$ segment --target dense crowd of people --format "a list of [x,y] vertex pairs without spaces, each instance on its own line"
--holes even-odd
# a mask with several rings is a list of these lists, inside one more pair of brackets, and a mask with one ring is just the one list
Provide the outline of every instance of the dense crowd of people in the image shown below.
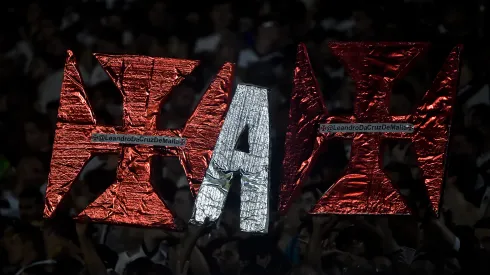
[[[486,1],[361,1],[269,0],[229,1],[117,0],[28,1],[18,0],[4,3],[0,36],[0,125],[2,132],[0,146],[0,250],[0,274],[77,274],[172,275],[350,274],[490,274],[490,88],[487,81],[490,55],[487,45]],[[99,124],[120,125],[122,118],[121,95],[91,53],[135,54],[201,60],[201,64],[172,94],[171,99],[162,107],[160,128],[181,128],[218,69],[227,61],[237,63],[236,83],[251,83],[269,88],[273,151],[271,173],[273,215],[268,235],[251,235],[239,231],[239,185],[233,184],[219,223],[197,227],[188,226],[183,232],[88,223],[75,223],[70,217],[80,212],[115,180],[118,157],[113,155],[96,156],[86,165],[54,219],[43,220],[44,194],[47,182],[65,58],[67,48],[74,51],[89,99]],[[322,155],[303,188],[301,196],[295,200],[285,216],[278,215],[276,209],[296,49],[298,42],[305,42],[330,114],[347,114],[351,112],[355,90],[352,80],[329,50],[327,43],[334,40],[347,41],[432,41],[432,49],[394,89],[390,101],[391,112],[396,115],[409,113],[430,85],[451,47],[458,43],[465,44],[460,84],[454,110],[441,215],[435,215],[424,201],[424,192],[417,191],[420,175],[414,152],[408,144],[387,141],[382,150],[385,170],[394,183],[405,187],[414,213],[410,216],[311,216],[307,214],[320,195],[339,178],[348,160],[350,149],[348,140],[331,140],[327,154]],[[179,223],[185,226],[192,213],[193,201],[182,167],[175,158],[157,158],[153,173],[154,186],[176,215]]]

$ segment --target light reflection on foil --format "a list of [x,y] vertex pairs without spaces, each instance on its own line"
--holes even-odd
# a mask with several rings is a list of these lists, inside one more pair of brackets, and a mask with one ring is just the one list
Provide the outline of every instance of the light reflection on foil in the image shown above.
[[[208,168],[196,199],[192,217],[190,222],[194,224],[202,224],[206,218],[213,222],[219,218],[225,202],[234,173],[240,172],[241,177],[240,229],[244,232],[267,233],[268,227],[269,205],[269,179],[270,145],[268,93],[267,89],[249,85],[238,85],[216,145]],[[242,132],[247,126],[249,130],[249,154],[234,149]]]

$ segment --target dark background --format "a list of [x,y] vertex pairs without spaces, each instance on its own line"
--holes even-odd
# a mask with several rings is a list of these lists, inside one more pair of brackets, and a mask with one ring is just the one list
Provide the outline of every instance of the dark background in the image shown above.
[[[187,274],[176,269],[178,259],[184,260],[185,244],[195,233],[197,242],[189,242],[191,250],[189,274],[402,274],[489,274],[489,206],[490,94],[488,80],[489,63],[487,1],[343,1],[311,0],[187,1],[117,0],[29,1],[19,0],[3,2],[0,38],[0,154],[1,274],[13,274],[25,267],[23,274]],[[88,164],[56,219],[49,221],[42,220],[43,198],[48,173],[66,50],[70,49],[75,52],[90,101],[99,123],[119,126],[122,117],[121,96],[91,54],[95,52],[121,54],[134,54],[202,60],[200,67],[174,91],[170,101],[162,107],[161,128],[181,128],[218,69],[228,60],[237,64],[236,81],[265,86],[271,90],[270,101],[273,151],[272,182],[272,200],[277,195],[296,49],[299,41],[306,44],[330,114],[351,114],[354,89],[353,82],[327,48],[328,41],[432,41],[434,46],[406,77],[397,83],[390,102],[392,114],[408,114],[429,86],[451,48],[457,43],[463,43],[465,48],[448,156],[448,177],[443,200],[443,215],[437,219],[426,207],[423,192],[418,191],[419,174],[413,153],[408,145],[389,142],[382,148],[386,170],[394,182],[405,190],[415,214],[409,217],[309,217],[305,214],[318,198],[341,174],[349,154],[349,141],[339,140],[330,142],[328,154],[322,155],[306,184],[301,197],[294,202],[287,215],[279,218],[273,210],[270,233],[265,236],[252,236],[238,232],[239,187],[234,185],[219,225],[205,232],[172,233],[160,230],[89,224],[76,224],[69,218],[85,207],[114,180],[118,156],[99,156]],[[175,158],[160,158],[153,174],[154,185],[176,213],[182,225],[190,217],[192,201],[182,169]]]

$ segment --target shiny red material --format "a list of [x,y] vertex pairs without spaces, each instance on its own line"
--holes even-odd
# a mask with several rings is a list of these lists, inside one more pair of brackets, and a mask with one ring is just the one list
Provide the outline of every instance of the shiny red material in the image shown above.
[[[123,55],[110,55],[96,54],[96,57],[123,95],[123,127],[98,126],[86,95],[73,53],[69,51],[65,67],[56,132],[46,197],[44,216],[48,218],[53,216],[63,197],[67,195],[72,185],[86,162],[95,154],[108,153],[116,153],[120,155],[117,171],[117,180],[100,196],[79,214],[78,218],[85,217],[95,222],[171,228],[175,228],[173,216],[169,209],[155,192],[150,181],[150,158],[155,155],[178,157],[195,194],[204,176],[229,105],[234,67],[231,63],[225,63],[182,130],[157,130],[156,121],[162,104],[168,97],[172,89],[196,68],[198,61]],[[145,145],[121,145],[113,143],[91,143],[91,136],[95,133],[104,133],[150,135],[187,138],[185,147],[157,147]]]
[[[458,85],[461,44],[452,50],[430,88],[413,114],[405,116],[390,116],[389,111],[389,97],[395,81],[407,73],[415,58],[427,51],[428,43],[348,43],[334,42],[329,45],[334,54],[342,61],[356,84],[357,94],[354,109],[354,115],[350,117],[329,117],[310,63],[305,45],[300,45],[298,49],[290,111],[290,117],[285,146],[284,170],[280,198],[280,209],[284,214],[294,198],[299,195],[302,183],[306,180],[317,158],[325,149],[326,142],[333,137],[339,137],[353,139],[350,159],[344,175],[328,190],[314,207],[311,213],[316,214],[332,213],[337,214],[408,214],[409,210],[403,199],[381,168],[381,141],[386,138],[411,140],[414,146],[433,209],[438,212],[444,173],[444,162],[449,133],[449,123],[452,113],[452,106]],[[414,123],[414,133],[336,133],[328,134],[319,132],[319,123],[348,123]]]

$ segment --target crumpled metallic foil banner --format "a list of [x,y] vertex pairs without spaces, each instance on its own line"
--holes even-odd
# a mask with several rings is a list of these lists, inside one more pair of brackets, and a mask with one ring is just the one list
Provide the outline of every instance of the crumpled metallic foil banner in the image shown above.
[[[208,217],[210,221],[215,221],[219,218],[227,197],[234,173],[239,173],[241,177],[240,229],[244,232],[267,233],[269,217],[269,180],[270,146],[268,94],[267,89],[249,85],[238,85],[213,154],[211,161],[196,199],[192,217],[190,222],[194,224],[202,224]],[[248,126],[249,132],[249,153],[238,151],[235,148],[241,134]]]
[[[280,198],[280,211],[285,213],[292,200],[299,195],[301,184],[305,181],[317,158],[330,138],[337,137],[353,139],[351,157],[344,175],[328,190],[311,211],[315,214],[331,213],[336,214],[409,214],[410,212],[402,197],[382,170],[380,148],[382,140],[387,138],[412,140],[433,209],[438,213],[444,174],[444,163],[453,103],[458,84],[460,59],[462,44],[453,48],[430,88],[413,114],[405,116],[391,116],[389,112],[389,97],[395,81],[407,73],[414,60],[427,50],[428,43],[350,43],[333,42],[328,44],[333,52],[343,63],[356,84],[357,95],[355,100],[354,115],[350,117],[329,117],[310,63],[305,45],[301,44],[298,49],[290,111],[290,117],[285,146],[284,170]],[[410,123],[414,125],[414,133],[319,133],[320,123]]]
[[[52,218],[62,199],[66,196],[84,165],[94,154],[109,153],[116,153],[120,155],[117,171],[117,180],[81,213],[78,217],[85,217],[97,222],[171,228],[175,227],[173,216],[165,204],[154,191],[150,178],[151,157],[157,155],[178,157],[195,194],[204,176],[229,105],[234,67],[231,63],[225,63],[182,130],[158,130],[156,125],[157,117],[163,102],[167,99],[172,89],[196,68],[198,61],[123,55],[112,55],[96,54],[96,57],[123,95],[123,127],[98,126],[93,111],[88,101],[73,53],[69,51],[65,66],[56,133],[46,195],[44,214],[46,218]],[[98,134],[113,134],[176,137],[186,139],[185,147],[159,147],[148,145],[134,145],[98,142],[91,142],[91,137]]]

